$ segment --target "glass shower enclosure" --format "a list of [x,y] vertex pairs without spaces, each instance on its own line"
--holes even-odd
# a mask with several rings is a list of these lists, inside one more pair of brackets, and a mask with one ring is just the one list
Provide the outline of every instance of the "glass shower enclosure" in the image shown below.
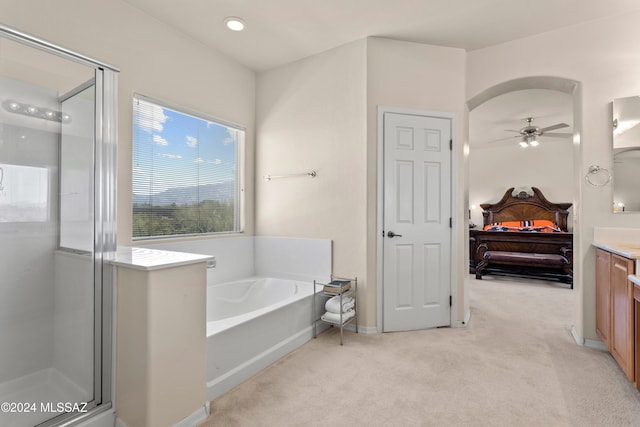
[[112,273],[109,262],[115,252],[115,124],[117,69],[4,26],[0,26],[0,426],[72,425],[111,407]]

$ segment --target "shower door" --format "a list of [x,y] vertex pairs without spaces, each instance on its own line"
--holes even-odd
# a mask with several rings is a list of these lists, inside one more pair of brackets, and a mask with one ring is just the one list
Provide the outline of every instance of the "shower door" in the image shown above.
[[0,25],[0,425],[17,427],[65,425],[94,415],[111,407],[111,269],[109,261],[115,249],[114,206],[115,149],[114,124],[116,73],[85,58]]

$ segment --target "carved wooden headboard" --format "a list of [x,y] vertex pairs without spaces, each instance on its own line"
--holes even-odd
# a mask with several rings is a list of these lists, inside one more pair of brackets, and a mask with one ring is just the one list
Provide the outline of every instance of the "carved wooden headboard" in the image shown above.
[[514,187],[507,190],[501,200],[494,204],[482,204],[484,225],[500,222],[508,221],[541,220],[549,220],[554,222],[562,231],[567,231],[568,223],[567,218],[569,214],[568,210],[572,205],[572,203],[553,203],[547,200],[538,188],[532,186],[533,195],[521,190],[517,195],[513,195]]

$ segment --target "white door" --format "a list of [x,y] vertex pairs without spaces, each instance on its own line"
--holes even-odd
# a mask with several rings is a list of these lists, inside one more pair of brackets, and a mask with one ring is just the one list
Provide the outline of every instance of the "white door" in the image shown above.
[[384,113],[384,169],[383,270],[383,331],[400,331],[450,325],[451,253],[451,152],[450,146],[452,121],[448,118],[392,113]]

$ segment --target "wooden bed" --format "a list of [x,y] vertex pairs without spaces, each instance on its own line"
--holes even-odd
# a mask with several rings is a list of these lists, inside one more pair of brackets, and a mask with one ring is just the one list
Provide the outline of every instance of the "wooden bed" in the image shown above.
[[[514,188],[508,189],[500,201],[494,204],[482,204],[484,225],[482,230],[470,230],[470,272],[480,279],[485,275],[500,275],[551,280],[556,280],[573,285],[572,253],[573,243],[573,234],[568,232],[567,219],[571,203],[550,203],[538,188],[532,187],[533,194],[522,191],[514,195]],[[505,227],[501,225],[531,220],[541,223],[552,222],[556,227],[535,227],[526,225],[519,227]],[[510,231],[491,231],[489,230],[506,230]],[[540,232],[545,231],[556,230],[552,232]]]

